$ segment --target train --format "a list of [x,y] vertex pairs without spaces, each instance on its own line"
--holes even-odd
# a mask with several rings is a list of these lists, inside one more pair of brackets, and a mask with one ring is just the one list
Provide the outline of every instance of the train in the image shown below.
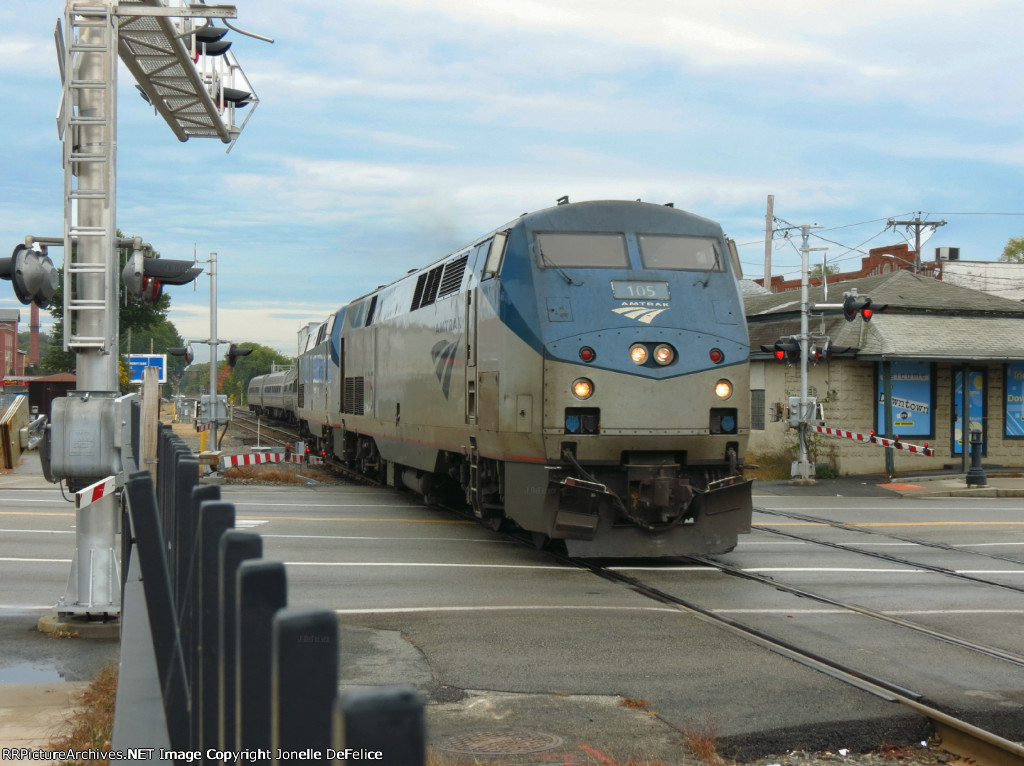
[[730,552],[752,523],[752,482],[744,478],[743,465],[750,425],[749,341],[739,284],[741,273],[735,247],[716,222],[668,205],[625,201],[564,201],[525,215],[438,259],[360,297],[302,332],[295,370],[294,412],[289,414],[314,450],[384,484],[413,490],[432,502],[457,503],[493,529],[514,525],[529,534],[538,546],[563,546],[573,558],[655,558]]
[[267,416],[293,424],[297,420],[296,397],[296,371],[293,367],[282,370],[276,370],[270,373],[252,378],[247,386],[247,402],[249,411],[260,416]]

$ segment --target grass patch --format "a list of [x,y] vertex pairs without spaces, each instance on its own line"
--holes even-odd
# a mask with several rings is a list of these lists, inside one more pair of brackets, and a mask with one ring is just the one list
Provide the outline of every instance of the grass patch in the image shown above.
[[699,721],[687,724],[683,728],[683,737],[684,743],[694,756],[709,766],[720,766],[726,762],[719,754],[717,741],[718,725],[706,721]]
[[[65,721],[61,732],[49,743],[54,750],[90,750],[104,752],[110,749],[113,726],[118,674],[117,664],[110,664],[102,669],[95,680],[84,691],[78,701],[79,707]],[[106,758],[88,761],[92,764],[107,764]]]
[[744,470],[744,478],[765,481],[788,480],[791,476],[791,466],[794,459],[793,451],[786,449],[780,449],[773,452],[757,454],[748,454],[745,461],[749,464],[755,465],[759,467]]
[[228,469],[222,472],[222,476],[230,479],[247,480],[278,484],[306,484],[305,480],[300,472],[293,469],[290,465],[261,464],[252,466],[240,466]]

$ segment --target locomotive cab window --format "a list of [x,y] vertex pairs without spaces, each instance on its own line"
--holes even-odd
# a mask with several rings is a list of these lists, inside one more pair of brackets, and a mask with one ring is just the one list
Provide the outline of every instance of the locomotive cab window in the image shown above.
[[629,268],[625,235],[618,233],[537,233],[536,244],[541,268],[599,267],[597,268]]
[[717,240],[709,238],[689,237],[671,235],[639,234],[638,238],[643,267],[650,269],[687,270],[700,271],[722,271],[724,267]]
[[508,230],[498,233],[490,240],[477,247],[486,254],[486,258],[482,278],[487,279],[498,275],[503,261],[508,234]]

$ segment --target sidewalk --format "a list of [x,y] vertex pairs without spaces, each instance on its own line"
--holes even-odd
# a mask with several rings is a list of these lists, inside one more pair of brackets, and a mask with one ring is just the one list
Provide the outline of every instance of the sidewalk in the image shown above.
[[52,683],[0,683],[0,748],[50,749],[50,742],[59,736],[61,727],[74,714],[76,701],[89,685],[84,682],[56,682]]
[[1024,472],[1008,471],[992,472],[986,476],[986,484],[982,486],[968,486],[964,474],[942,473],[892,478],[879,474],[848,476],[817,480],[814,484],[806,486],[791,483],[785,480],[773,481],[754,481],[754,495],[791,496],[898,497],[913,498],[940,497],[988,498],[1003,497],[1024,497]]
[[59,485],[48,483],[43,475],[38,451],[23,452],[19,465],[11,470],[0,470],[0,489],[57,489]]
[[[0,748],[50,749],[50,741],[58,736],[62,726],[74,713],[77,700],[88,686],[87,682],[54,681],[45,683],[0,682]],[[59,485],[48,483],[43,476],[38,451],[24,452],[18,467],[0,474],[0,490],[33,490],[40,489],[57,490]]]

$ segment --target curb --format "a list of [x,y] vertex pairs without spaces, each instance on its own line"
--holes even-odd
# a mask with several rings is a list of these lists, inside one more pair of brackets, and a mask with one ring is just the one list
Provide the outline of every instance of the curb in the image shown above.
[[71,637],[90,639],[120,639],[121,629],[121,623],[120,619],[104,621],[77,620],[71,617],[57,613],[53,613],[44,616],[38,620],[37,627],[40,632],[52,635],[61,634]]

